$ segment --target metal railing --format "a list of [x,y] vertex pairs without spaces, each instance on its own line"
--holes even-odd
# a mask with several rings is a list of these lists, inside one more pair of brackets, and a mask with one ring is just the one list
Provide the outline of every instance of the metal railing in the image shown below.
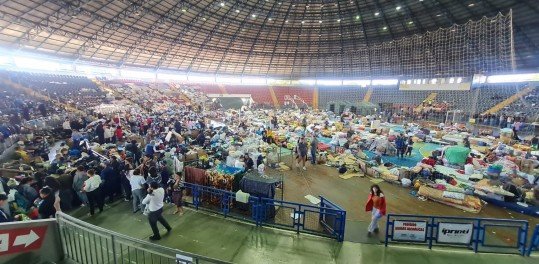
[[517,253],[525,256],[529,222],[524,220],[481,218],[452,217],[438,216],[411,215],[388,214],[386,227],[385,246],[392,242],[401,242],[427,245],[430,250],[434,245],[458,247],[471,249],[475,252]]
[[530,244],[527,250],[527,256],[530,256],[532,252],[532,251],[536,251],[539,250],[539,223],[535,228],[533,232],[532,238],[530,242]]
[[246,203],[238,202],[234,192],[184,182],[183,184],[187,191],[186,204],[193,207],[197,210],[199,209],[218,213],[226,217],[230,217],[258,225],[259,226],[269,226],[281,229],[333,238],[343,242],[344,237],[346,216],[346,211],[320,195],[320,206],[310,205],[266,198],[251,196]]
[[183,263],[187,264],[194,263],[229,263],[226,262],[185,252],[175,249],[151,243],[89,224],[83,221],[63,213],[59,212],[57,218],[63,251],[67,258],[82,264],[98,264],[109,263],[113,264],[124,263],[172,263],[170,264]]

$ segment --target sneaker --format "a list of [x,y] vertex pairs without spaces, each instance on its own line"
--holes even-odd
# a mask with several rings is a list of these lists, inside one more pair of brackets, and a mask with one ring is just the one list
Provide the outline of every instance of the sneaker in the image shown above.
[[168,230],[167,228],[167,233],[170,233],[172,229],[173,228],[169,228]]
[[153,241],[159,240],[162,238],[159,236],[152,236],[148,238]]
[[124,198],[125,203],[126,202],[129,202],[130,200],[126,198]]
[[372,235],[371,231],[370,233],[369,231],[367,234],[368,237],[371,237]]
[[303,170],[306,171],[306,167],[303,167]]

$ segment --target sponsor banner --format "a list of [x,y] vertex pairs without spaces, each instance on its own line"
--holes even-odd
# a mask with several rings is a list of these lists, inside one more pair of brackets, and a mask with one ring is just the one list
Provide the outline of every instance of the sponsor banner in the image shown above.
[[470,244],[473,232],[473,224],[471,223],[465,224],[467,223],[439,223],[438,228],[437,242],[441,243],[462,244]]
[[431,90],[436,91],[436,90],[440,91],[445,90],[456,90],[463,91],[470,90],[471,88],[471,83],[468,82],[458,83],[428,84],[430,83],[424,84],[410,84],[402,83],[402,81],[399,85],[399,90],[422,90],[420,91]]
[[407,221],[395,220],[393,227],[393,240],[398,241],[407,241],[424,242],[426,239],[427,223],[424,221]]

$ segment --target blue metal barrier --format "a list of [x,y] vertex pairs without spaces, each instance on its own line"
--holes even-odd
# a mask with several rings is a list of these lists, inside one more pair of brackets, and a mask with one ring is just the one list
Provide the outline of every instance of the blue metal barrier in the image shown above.
[[260,226],[270,226],[281,229],[334,238],[339,241],[343,241],[344,237],[346,214],[345,210],[320,195],[321,202],[319,206],[310,205],[253,196],[250,196],[247,203],[241,203],[236,201],[236,197],[234,192],[188,183],[183,183],[184,188],[187,189],[187,197],[192,198],[186,200],[185,203],[192,206],[196,209],[211,211],[221,214],[225,217],[229,217],[250,222]]
[[[528,221],[520,220],[481,218],[450,217],[438,216],[408,215],[388,214],[387,218],[385,244],[386,247],[391,242],[402,242],[420,244],[426,244],[430,250],[433,245],[441,245],[461,247],[470,249],[476,252],[494,251],[501,253],[514,253],[518,252],[523,255],[525,254],[528,228]],[[498,230],[500,234],[497,234],[495,230]],[[515,239],[511,236],[517,235]]]
[[529,247],[527,251],[527,256],[530,256],[533,250],[534,251],[539,250],[539,224],[535,227]]

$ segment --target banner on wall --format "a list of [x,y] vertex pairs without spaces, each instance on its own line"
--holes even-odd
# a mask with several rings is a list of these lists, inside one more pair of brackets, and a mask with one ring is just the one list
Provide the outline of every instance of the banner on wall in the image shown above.
[[393,240],[398,241],[405,241],[422,242],[426,241],[426,237],[427,225],[426,221],[407,221],[395,220],[393,226]]
[[462,244],[470,244],[473,232],[473,223],[439,223],[438,227],[438,231],[437,242],[441,243]]

